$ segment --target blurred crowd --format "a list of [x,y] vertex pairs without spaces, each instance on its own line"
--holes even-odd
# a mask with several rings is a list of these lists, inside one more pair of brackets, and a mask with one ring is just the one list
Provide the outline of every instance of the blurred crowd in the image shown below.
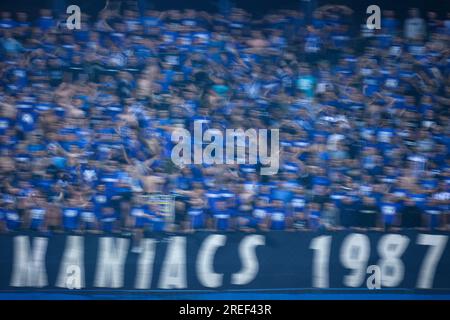
[[[354,23],[359,20],[347,6],[327,5],[314,11],[310,20],[299,10],[279,10],[258,18],[236,7],[226,16],[194,10],[147,11],[142,14],[133,7],[101,11],[96,19],[82,14],[81,30],[69,30],[65,24],[67,16],[55,17],[50,10],[41,10],[39,19],[31,21],[25,12],[0,12],[0,231],[5,232],[32,230],[39,232],[130,232],[138,239],[146,232],[207,229],[252,231],[261,230],[333,230],[345,228],[389,230],[399,228],[449,229],[450,181],[450,121],[450,14],[410,10],[408,19],[401,22],[393,11],[382,11],[381,30],[372,30]],[[179,169],[171,162],[171,131],[180,127],[192,130],[193,121],[205,120],[204,128],[280,129],[280,170],[275,176],[259,175],[260,165],[190,165]],[[173,215],[167,209],[171,203],[151,203],[146,195],[172,195]]]

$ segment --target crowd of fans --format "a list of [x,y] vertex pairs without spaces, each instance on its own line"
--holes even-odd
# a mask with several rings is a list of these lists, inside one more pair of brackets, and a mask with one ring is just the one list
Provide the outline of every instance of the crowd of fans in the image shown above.
[[[39,232],[132,232],[138,239],[144,232],[208,229],[251,231],[258,230],[313,230],[351,228],[375,229],[414,228],[449,229],[450,181],[450,120],[450,12],[445,18],[429,11],[423,18],[418,10],[411,8],[408,20],[400,21],[392,11],[383,11],[380,30],[360,29],[350,8],[332,5],[317,8],[309,22],[299,10],[279,10],[258,18],[234,7],[228,16],[191,10],[147,11],[142,14],[130,6],[118,11],[103,10],[95,20],[83,14],[80,31],[66,28],[66,15],[57,18],[48,10],[42,10],[38,19],[31,22],[26,13],[0,12],[0,230],[7,233],[29,229]],[[275,176],[259,175],[259,165],[190,165],[179,169],[171,162],[171,131],[182,126],[192,130],[194,120],[206,120],[205,128],[280,129],[280,170]],[[161,204],[150,202],[146,195],[173,195],[175,212],[172,218]]]

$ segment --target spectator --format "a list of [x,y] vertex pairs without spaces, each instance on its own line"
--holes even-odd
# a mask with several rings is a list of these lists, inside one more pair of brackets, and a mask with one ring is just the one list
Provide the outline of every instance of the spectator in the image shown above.
[[20,42],[13,38],[11,33],[8,31],[3,32],[3,36],[0,41],[2,48],[3,51],[8,55],[13,55],[18,53],[24,50]]
[[401,220],[401,226],[404,228],[418,228],[422,226],[422,222],[423,212],[417,204],[411,199],[407,198],[402,209],[400,210]]
[[414,41],[421,41],[425,38],[426,34],[426,27],[425,20],[420,17],[420,12],[417,8],[413,8],[408,11],[409,18],[405,20],[404,29],[404,34],[406,39]]
[[350,227],[358,227],[359,222],[358,219],[358,206],[355,198],[351,196],[345,196],[343,199],[343,203],[341,209],[341,217],[340,219],[343,227],[349,228]]
[[[309,25],[304,24],[304,13],[280,9],[255,21],[245,10],[233,8],[226,17],[197,11],[145,11],[142,16],[133,7],[123,3],[123,10],[103,10],[96,19],[83,18],[82,29],[68,33],[49,10],[41,10],[39,19],[32,24],[27,14],[3,12],[0,16],[0,192],[3,203],[0,219],[7,233],[30,228],[38,232],[132,232],[136,251],[145,232],[210,229],[251,231],[260,230],[333,230],[340,226],[374,228],[379,215],[381,227],[415,226],[417,211],[423,211],[427,226],[438,228],[448,225],[449,161],[448,127],[450,99],[448,52],[449,34],[435,12],[427,13],[427,25],[416,9],[412,9],[402,31],[398,12],[384,11],[381,29],[359,45],[359,38],[352,33],[351,8],[332,5],[315,9]],[[276,128],[280,130],[280,171],[272,176],[261,176],[259,164],[191,164],[178,169],[171,160],[171,133],[176,127],[192,131],[193,120],[205,120],[203,129],[251,128],[260,129]],[[167,199],[155,204],[146,197],[149,193],[176,197],[172,207]],[[176,214],[174,221],[169,213],[174,206]]]
[[366,196],[364,197],[361,205],[359,209],[359,225],[361,228],[370,229],[376,228],[380,226],[380,213],[378,207],[376,206],[376,202],[374,198]]
[[329,203],[325,203],[324,208],[321,215],[321,220],[324,227],[328,230],[336,230],[340,228],[339,213],[339,212],[334,203],[328,202]]

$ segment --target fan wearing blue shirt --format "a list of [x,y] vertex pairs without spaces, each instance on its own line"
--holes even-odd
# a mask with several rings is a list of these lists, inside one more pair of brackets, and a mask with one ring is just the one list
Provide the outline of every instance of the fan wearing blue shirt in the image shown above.
[[14,203],[7,203],[4,210],[3,211],[3,216],[7,231],[14,232],[19,230],[22,222],[20,217],[16,209],[15,208]]
[[139,197],[135,197],[130,211],[131,224],[132,224],[134,230],[133,235],[133,252],[139,253],[141,240],[143,237],[145,230],[151,225],[152,214],[149,208],[145,203],[143,198]]
[[207,201],[209,210],[213,211],[216,209],[216,205],[218,201],[222,198],[222,191],[217,187],[215,183],[213,183],[213,184],[205,194]]
[[219,231],[226,231],[230,229],[230,223],[231,211],[228,209],[225,198],[219,197],[221,198],[216,198],[214,206],[211,210],[213,221],[214,228]]
[[130,211],[130,215],[132,222],[133,227],[138,230],[142,230],[150,223],[151,219],[151,212],[148,206],[144,203],[143,199],[136,199],[138,200],[134,200],[134,203]]
[[80,211],[80,228],[88,232],[95,232],[98,228],[98,221],[96,216],[94,212],[94,208],[91,202],[88,202]]
[[421,192],[422,191],[418,188],[416,188],[416,190],[408,192],[408,193],[406,196],[406,198],[410,199],[415,202],[415,203],[420,209],[424,209],[426,205],[427,197],[425,193]]
[[30,229],[34,231],[43,231],[45,220],[46,210],[43,206],[43,202],[39,202],[41,203],[38,203],[29,210],[30,218]]
[[77,231],[79,228],[79,218],[80,210],[77,205],[77,201],[74,199],[69,199],[66,207],[62,208],[62,218],[63,226],[64,230],[70,232]]
[[109,207],[103,207],[102,210],[100,219],[102,231],[105,233],[112,233],[116,231],[117,216],[116,216],[114,208],[107,206]]
[[394,201],[393,196],[389,195],[385,195],[382,200],[381,204],[380,205],[380,209],[382,214],[382,218],[384,225],[385,229],[388,229],[394,226],[397,221],[398,209],[399,209],[398,204]]
[[270,229],[273,230],[285,230],[285,229],[287,225],[286,220],[287,214],[283,201],[279,200],[274,200],[272,203],[272,207],[270,211]]
[[41,10],[40,11],[40,17],[37,19],[36,24],[41,30],[46,31],[51,28],[55,26],[55,22],[52,15],[51,10],[47,9],[43,9]]
[[97,218],[100,218],[102,213],[102,209],[107,206],[110,202],[110,196],[106,193],[106,189],[104,184],[99,184],[96,191],[92,197],[92,201],[94,206],[93,210]]
[[11,18],[11,14],[12,13],[5,11],[1,13],[0,24],[0,30],[3,29],[13,29],[17,24],[18,23]]
[[304,191],[302,187],[297,187],[295,188],[294,189],[294,194],[291,200],[290,201],[290,206],[292,213],[293,216],[297,216],[305,212],[306,204],[306,198],[304,194]]
[[443,211],[441,207],[439,205],[437,200],[432,198],[428,198],[425,207],[425,217],[426,225],[430,230],[434,230],[441,227],[442,221],[441,222],[443,214],[442,216]]
[[240,225],[251,228],[252,229],[267,230],[267,220],[269,216],[270,208],[268,204],[265,200],[260,198],[256,200],[255,205],[253,208],[251,216],[247,217],[240,217]]
[[150,205],[150,210],[153,214],[151,219],[152,223],[152,231],[155,232],[162,232],[166,231],[167,227],[167,225],[166,221],[167,221],[165,213],[161,210],[161,208],[158,204],[154,203],[153,203],[151,204]]
[[307,210],[308,214],[307,213],[308,219],[308,226],[310,230],[316,231],[321,227],[320,210],[320,204],[318,203],[310,203]]
[[205,228],[205,211],[204,204],[202,199],[198,197],[195,197],[190,201],[190,205],[187,211],[187,230],[192,232],[192,231],[201,229]]

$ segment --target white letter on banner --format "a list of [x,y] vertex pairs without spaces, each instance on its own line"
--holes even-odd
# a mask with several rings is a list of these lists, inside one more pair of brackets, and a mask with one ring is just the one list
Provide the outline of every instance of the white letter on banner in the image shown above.
[[186,241],[185,237],[176,236],[171,238],[167,248],[167,252],[165,260],[162,267],[159,284],[159,288],[164,289],[171,289],[173,288],[182,289],[187,287],[186,272]]
[[66,241],[66,245],[59,273],[58,279],[56,283],[56,287],[68,288],[69,283],[73,283],[68,281],[68,277],[74,277],[76,271],[77,277],[75,283],[74,288],[80,289],[85,287],[84,276],[84,248],[83,237],[79,236],[68,236]]
[[260,235],[251,235],[244,238],[239,246],[239,252],[240,258],[243,264],[242,268],[239,272],[232,275],[231,282],[233,284],[240,285],[244,285],[249,283],[254,280],[258,272],[259,268],[258,260],[256,254],[256,246],[263,245],[265,244],[265,240],[264,236]]
[[153,266],[155,254],[155,241],[152,239],[142,239],[142,251],[139,258],[137,267],[137,271],[135,285],[135,289],[149,289],[151,285],[151,282],[153,270]]
[[201,245],[197,258],[196,266],[197,276],[201,284],[206,287],[213,288],[221,287],[223,278],[223,274],[215,273],[213,269],[214,256],[218,248],[225,245],[226,239],[226,235],[209,235]]
[[119,238],[116,240],[110,237],[104,237],[100,239],[98,251],[99,252],[94,284],[95,287],[100,287],[119,288],[123,286],[124,266],[128,251],[129,240],[124,238]]
[[10,285],[14,287],[45,287],[48,283],[45,265],[45,259],[48,241],[48,238],[40,237],[34,238],[33,243],[33,250],[30,254],[30,244],[28,236],[18,236],[14,238],[14,254],[13,271]]

